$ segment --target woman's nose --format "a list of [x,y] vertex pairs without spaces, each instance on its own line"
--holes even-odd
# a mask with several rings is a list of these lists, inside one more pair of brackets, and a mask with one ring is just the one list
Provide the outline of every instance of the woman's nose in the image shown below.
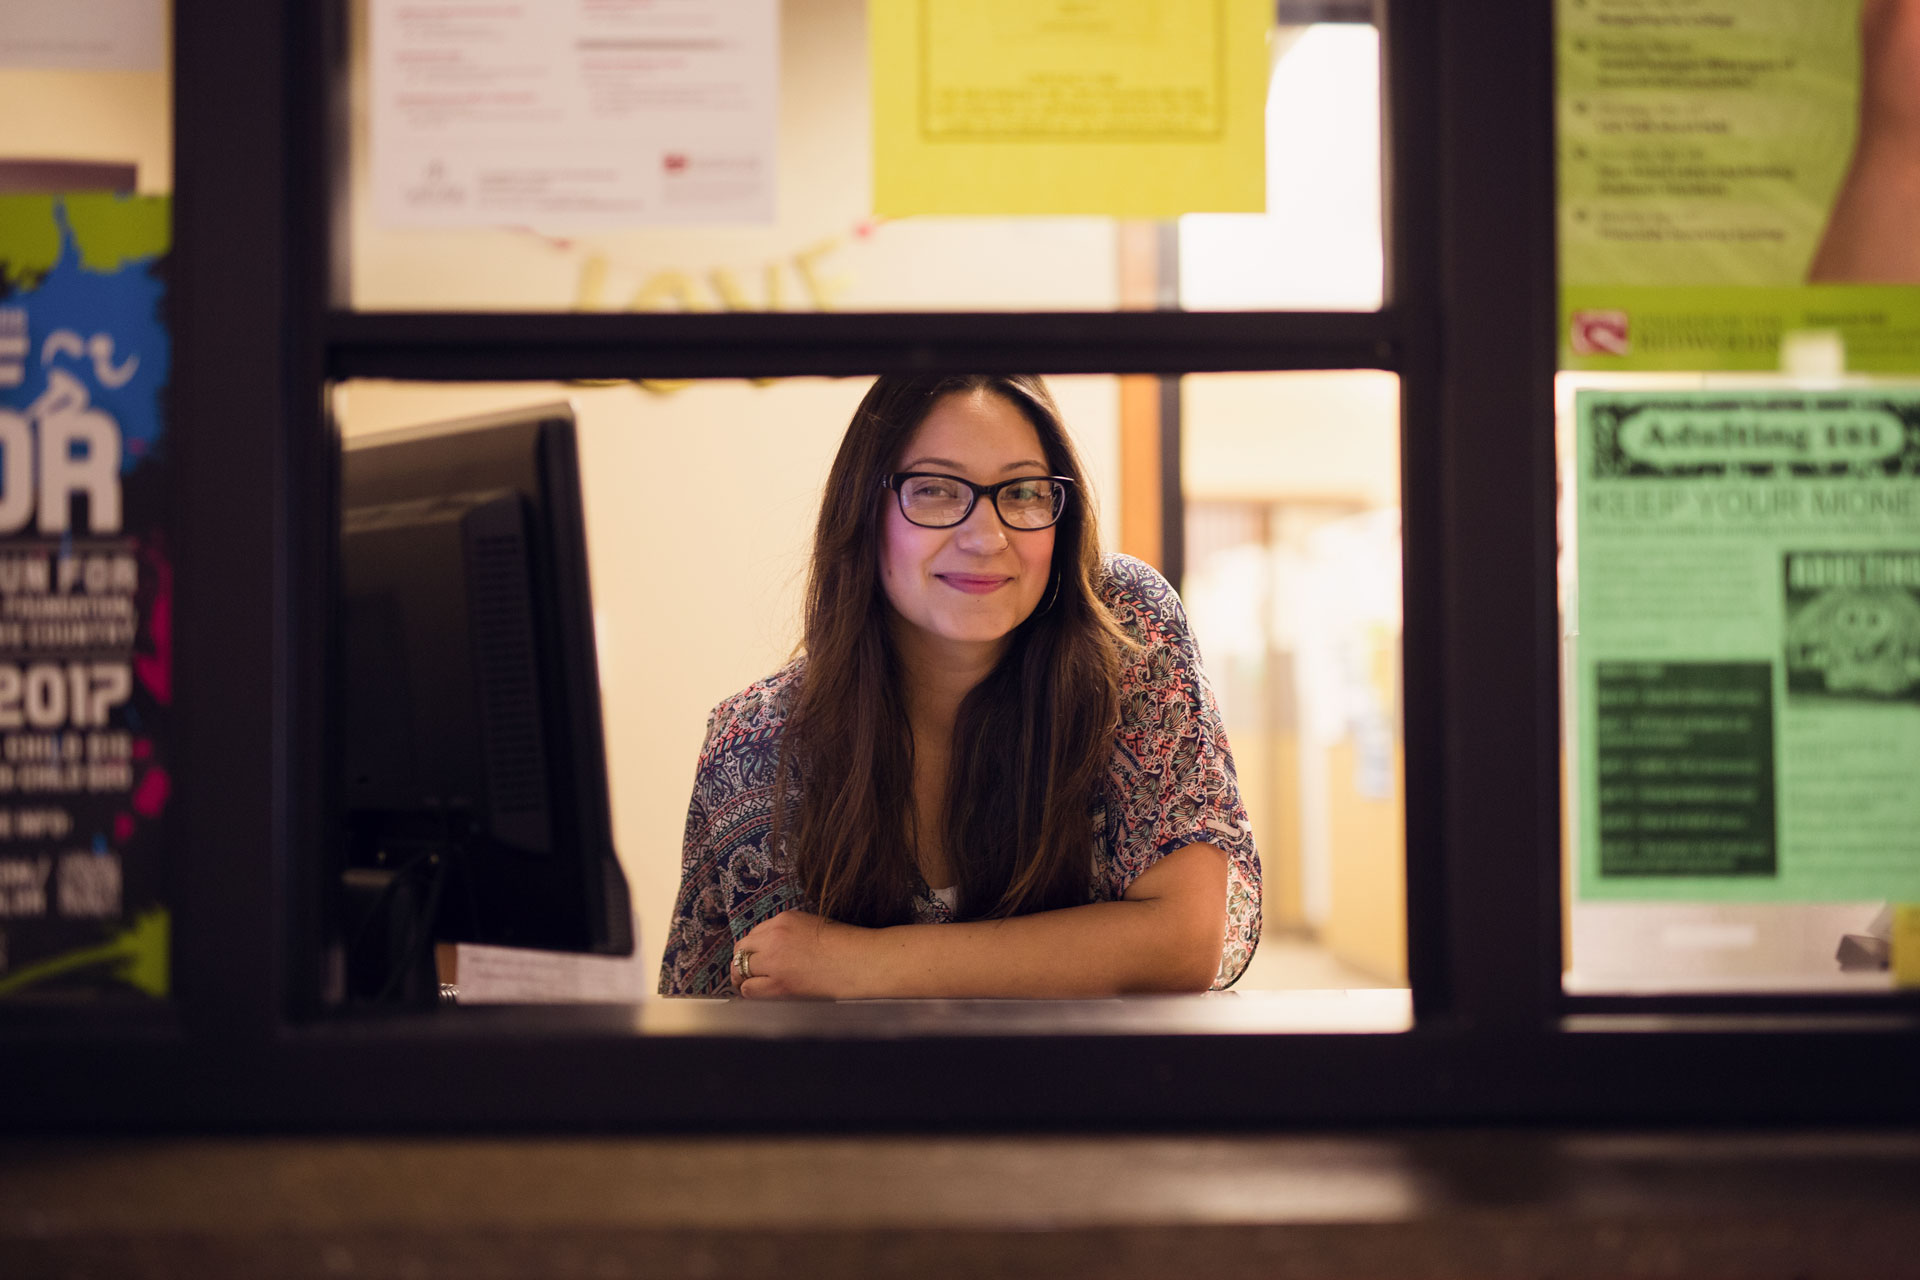
[[968,550],[986,552],[997,551],[1007,545],[1006,531],[991,501],[983,497],[976,501],[973,510],[957,529],[956,536],[962,547]]

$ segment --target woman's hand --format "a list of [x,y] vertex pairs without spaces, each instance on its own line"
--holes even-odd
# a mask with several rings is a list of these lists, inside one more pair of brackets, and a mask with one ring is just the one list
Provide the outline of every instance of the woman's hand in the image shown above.
[[[730,972],[733,988],[747,998],[783,997],[852,998],[871,988],[873,959],[865,953],[876,931],[829,921],[806,911],[788,910],[758,924],[736,943]],[[749,976],[743,980],[740,957],[744,955]]]

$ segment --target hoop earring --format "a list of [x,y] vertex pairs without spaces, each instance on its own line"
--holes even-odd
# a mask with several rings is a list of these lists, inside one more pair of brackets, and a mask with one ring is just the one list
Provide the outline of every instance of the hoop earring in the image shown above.
[[1051,589],[1045,601],[1035,612],[1036,616],[1047,613],[1053,606],[1058,597],[1061,579],[1062,575],[1056,570],[1052,575],[1052,582]]

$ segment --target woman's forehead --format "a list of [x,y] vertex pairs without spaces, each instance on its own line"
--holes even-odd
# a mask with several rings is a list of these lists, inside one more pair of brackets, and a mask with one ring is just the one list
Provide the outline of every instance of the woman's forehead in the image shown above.
[[899,463],[910,470],[924,463],[997,473],[1028,466],[1046,467],[1046,451],[1036,428],[1020,409],[1000,395],[984,388],[950,393],[940,399],[908,440]]

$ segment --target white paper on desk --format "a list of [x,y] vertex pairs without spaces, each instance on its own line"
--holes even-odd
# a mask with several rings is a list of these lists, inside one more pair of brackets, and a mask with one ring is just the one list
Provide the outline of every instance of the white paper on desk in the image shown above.
[[645,999],[652,991],[651,974],[646,970],[638,948],[628,957],[553,952],[464,943],[456,946],[455,979],[460,1004],[531,1003],[631,1003]]
[[372,0],[372,152],[376,215],[387,224],[417,227],[533,226],[555,230],[650,224],[772,223],[774,217],[778,49],[778,0]]
[[161,70],[165,52],[166,7],[164,0],[5,0],[0,7],[0,69],[117,70]]

